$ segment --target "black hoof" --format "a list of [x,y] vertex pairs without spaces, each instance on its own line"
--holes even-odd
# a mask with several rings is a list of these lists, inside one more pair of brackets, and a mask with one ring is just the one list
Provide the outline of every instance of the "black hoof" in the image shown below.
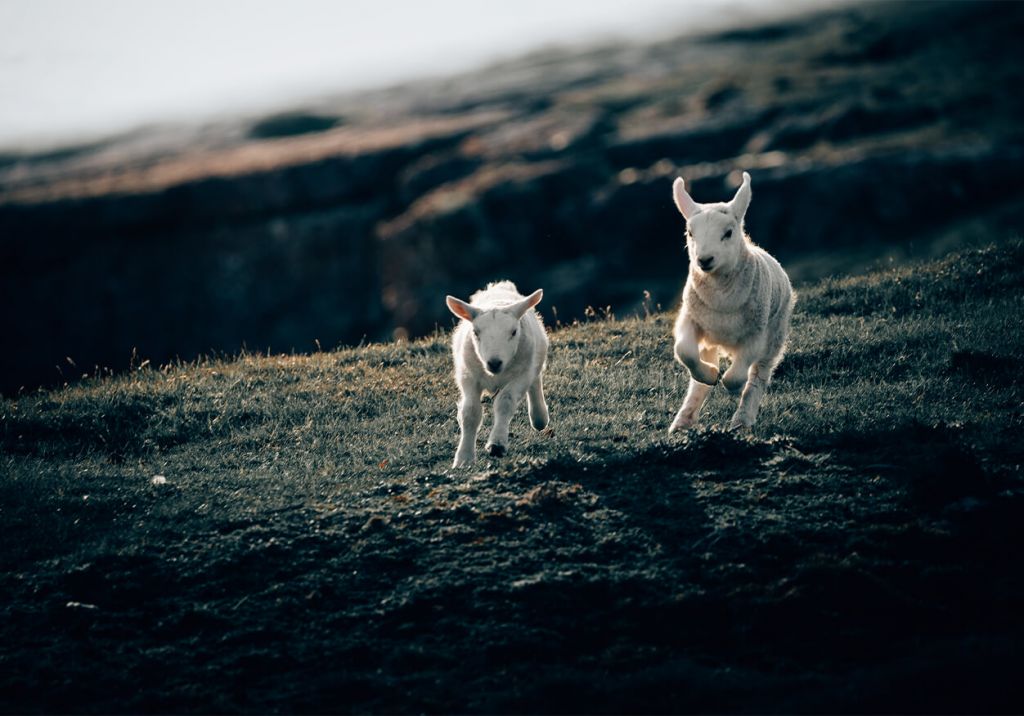
[[506,453],[506,447],[498,444],[494,444],[488,447],[489,453],[492,457],[503,457]]

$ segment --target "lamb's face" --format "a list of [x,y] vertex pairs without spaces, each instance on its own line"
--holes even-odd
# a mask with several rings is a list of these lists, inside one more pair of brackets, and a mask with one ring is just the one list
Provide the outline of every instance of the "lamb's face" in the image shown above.
[[542,300],[543,290],[539,289],[528,296],[513,304],[498,308],[486,309],[469,304],[453,296],[446,296],[446,304],[454,315],[471,324],[470,334],[474,351],[488,374],[495,375],[506,369],[518,350],[522,333],[521,320],[526,313]]
[[679,177],[672,186],[676,206],[687,221],[687,248],[692,268],[703,273],[726,273],[736,265],[746,248],[743,233],[743,220],[751,198],[750,175],[743,172],[743,183],[732,200],[728,203],[698,204],[686,193],[684,181]]
[[471,337],[475,351],[488,374],[496,375],[506,368],[518,350],[521,334],[519,318],[507,309],[493,309],[481,312],[473,321]]
[[732,213],[727,204],[702,205],[702,210],[688,219],[686,233],[687,248],[691,265],[704,273],[727,272],[735,266],[740,256],[741,244],[743,240],[741,223]]

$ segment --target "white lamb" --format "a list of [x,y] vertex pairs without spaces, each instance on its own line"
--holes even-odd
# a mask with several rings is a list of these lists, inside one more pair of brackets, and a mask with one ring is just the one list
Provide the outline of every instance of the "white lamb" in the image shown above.
[[778,262],[764,250],[756,246],[744,232],[743,220],[751,199],[750,176],[744,171],[742,185],[729,203],[697,204],[686,191],[683,179],[677,177],[673,186],[674,201],[687,223],[687,245],[690,263],[680,311],[674,327],[674,352],[676,359],[688,368],[691,378],[685,399],[669,429],[669,433],[695,425],[702,405],[719,377],[719,356],[723,353],[731,358],[731,365],[721,379],[731,394],[740,396],[739,404],[730,422],[730,429],[752,427],[773,372],[783,357],[790,332],[790,320],[795,299],[788,276]]
[[486,393],[494,396],[494,422],[486,447],[491,456],[500,457],[506,453],[511,418],[523,397],[527,396],[529,417],[534,428],[541,431],[548,423],[549,415],[543,391],[542,374],[546,363],[548,336],[534,308],[542,299],[542,289],[523,297],[511,281],[490,283],[484,290],[476,292],[468,303],[449,295],[446,299],[447,306],[461,321],[453,334],[453,352],[456,380],[461,396],[457,412],[461,433],[453,467],[469,467],[476,458],[476,437],[482,421],[482,396]]

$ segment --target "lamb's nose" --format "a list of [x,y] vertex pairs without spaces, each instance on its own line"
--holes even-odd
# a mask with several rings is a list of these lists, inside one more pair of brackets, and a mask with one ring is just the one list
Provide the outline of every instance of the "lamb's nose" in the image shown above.
[[503,364],[500,359],[492,359],[487,362],[487,367],[491,373],[498,373],[501,369]]
[[705,271],[709,270],[712,266],[714,262],[714,257],[707,257],[705,258],[698,258],[698,263],[701,269]]

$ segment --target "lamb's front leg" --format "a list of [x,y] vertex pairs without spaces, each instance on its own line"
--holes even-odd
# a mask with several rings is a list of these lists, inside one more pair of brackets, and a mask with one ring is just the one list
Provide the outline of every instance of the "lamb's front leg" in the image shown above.
[[677,360],[687,367],[693,379],[706,385],[713,385],[717,382],[719,373],[718,367],[706,362],[701,359],[698,333],[696,325],[684,316],[676,324],[675,335],[674,354]]
[[[699,382],[691,378],[686,396],[668,431],[669,435],[677,430],[690,428],[696,425],[700,410],[713,387]],[[701,360],[711,364],[716,361],[718,356],[718,349],[711,346],[705,346],[700,351]]]
[[670,435],[677,430],[692,427],[696,424],[700,409],[713,386],[701,383],[691,378],[689,383],[689,387],[683,403],[676,415],[668,431]]
[[756,363],[750,367],[747,381],[743,389],[739,404],[730,422],[729,429],[734,430],[745,428],[750,429],[754,425],[761,402],[767,390],[771,376],[767,369]]
[[452,466],[457,468],[471,466],[476,458],[475,445],[477,436],[482,420],[482,414],[481,395],[479,391],[463,389],[458,409],[458,420],[460,428],[460,440]]
[[511,420],[516,409],[523,398],[526,391],[526,387],[515,383],[507,385],[496,394],[493,405],[494,416],[492,429],[486,445],[489,454],[495,457],[502,457],[506,454],[509,435],[509,428]]

